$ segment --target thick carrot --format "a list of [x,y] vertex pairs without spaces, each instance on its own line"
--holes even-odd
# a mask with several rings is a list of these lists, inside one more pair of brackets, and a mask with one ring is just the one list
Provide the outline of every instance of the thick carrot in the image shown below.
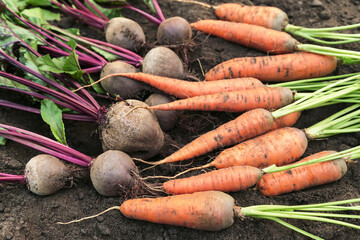
[[230,227],[234,222],[234,199],[230,196],[222,192],[209,191],[207,192],[201,192],[158,198],[131,199],[124,202],[120,208],[121,213],[128,218],[147,221],[156,223],[167,224],[186,227],[200,230],[215,231]]
[[[152,163],[156,165],[166,163],[181,161],[196,157],[212,151],[216,149],[232,146],[246,140],[260,135],[269,131],[274,128],[273,124],[279,127],[292,126],[300,114],[290,114],[294,117],[292,121],[284,122],[283,120],[286,116],[279,118],[274,121],[271,112],[264,109],[254,109],[244,113],[235,119],[224,124],[215,129],[204,134],[197,138],[169,156],[159,161]],[[279,121],[283,122],[280,125],[278,122]],[[286,123],[290,125],[283,125]]]
[[233,42],[237,43],[244,46],[254,48],[268,53],[277,54],[290,53],[295,51],[298,41],[291,36],[287,33],[274,30],[259,26],[242,23],[230,22],[218,20],[202,20],[191,24],[191,26],[198,30],[227,40]]
[[249,77],[253,77],[265,82],[282,81],[287,81],[319,77],[325,76],[333,72],[337,66],[337,59],[334,57],[305,52],[298,52],[294,53],[272,56],[246,57],[233,59],[222,63],[209,70],[205,76],[205,80],[209,81],[228,78]]
[[255,185],[260,179],[262,175],[262,171],[258,168],[249,166],[235,166],[233,167],[225,168],[211,171],[206,173],[186,178],[170,180],[166,182],[164,182],[162,186],[166,193],[171,194],[180,194],[214,190],[225,192],[233,192],[247,189],[250,187]]
[[211,163],[207,164],[207,166],[214,166],[217,168],[225,168],[233,166],[242,166],[246,165],[261,168],[275,164],[279,166],[285,165],[295,161],[303,155],[307,147],[308,141],[304,132],[296,128],[287,127],[285,128],[281,128],[241,143],[231,148],[226,149],[219,154]]
[[237,78],[226,80],[221,80],[211,83],[206,81],[198,82],[193,82],[171,78],[164,77],[143,73],[120,73],[118,74],[112,74],[101,79],[98,81],[101,81],[107,78],[115,76],[122,76],[134,79],[135,80],[143,82],[164,92],[178,98],[186,98],[195,96],[212,94],[217,93],[243,90],[264,87],[261,81],[254,78]]
[[[343,158],[336,160],[307,165],[293,168],[293,169],[284,171],[267,174],[264,174],[257,186],[257,187],[262,194],[266,196],[274,196],[295,191],[297,191],[315,186],[328,183],[339,180],[347,171],[347,167],[346,162]],[[321,153],[314,154],[302,160],[303,161],[307,161],[335,153],[332,151],[319,152]]]
[[283,30],[288,23],[288,17],[286,13],[280,9],[275,7],[263,6],[249,6],[241,4],[235,3],[226,3],[215,7],[215,14],[219,19],[227,21],[244,23],[256,25],[265,27],[280,31]]
[[245,111],[257,108],[273,109],[277,109],[289,104],[293,101],[293,93],[289,88],[272,87],[265,87],[261,88],[251,89],[246,90],[206,95],[192,97],[192,98],[183,99],[164,104],[157,105],[149,107],[149,109],[158,110],[189,110],[212,111],[244,112]]
[[275,120],[273,123],[272,127],[271,127],[270,131],[277,129],[286,127],[290,127],[294,125],[300,117],[301,113],[299,110],[298,112],[294,112],[276,119]]

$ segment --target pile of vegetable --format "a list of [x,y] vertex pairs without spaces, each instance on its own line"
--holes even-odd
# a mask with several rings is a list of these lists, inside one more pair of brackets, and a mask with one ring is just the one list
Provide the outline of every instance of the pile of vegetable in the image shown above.
[[[279,24],[295,35],[316,41],[319,45],[299,43],[300,39],[279,31],[256,26],[251,22],[225,16],[268,11],[237,4],[224,5],[230,13],[221,12],[223,5],[211,6],[206,8],[210,15],[221,20],[203,20],[191,18],[191,24],[181,17],[171,17],[171,13],[164,14],[156,0],[141,3],[129,1],[83,0],[17,1],[5,0],[1,2],[1,33],[0,106],[11,114],[30,116],[45,127],[34,132],[30,124],[10,124],[6,121],[0,123],[0,137],[1,149],[29,147],[31,153],[15,171],[6,164],[0,167],[0,186],[22,188],[10,183],[25,183],[31,192],[26,195],[28,199],[40,199],[31,193],[54,199],[58,196],[73,194],[84,186],[94,193],[90,196],[79,195],[79,200],[86,200],[78,212],[76,204],[68,203],[71,214],[51,218],[58,229],[79,228],[72,223],[96,217],[100,223],[108,217],[99,215],[117,208],[123,215],[114,214],[110,219],[119,218],[134,225],[145,224],[127,218],[208,231],[239,228],[243,223],[233,219],[237,217],[247,222],[249,217],[264,219],[250,221],[267,225],[269,219],[286,227],[275,236],[305,236],[315,239],[328,235],[324,230],[315,231],[312,222],[304,224],[299,220],[312,220],[352,228],[349,233],[360,231],[359,216],[359,193],[322,197],[320,190],[327,187],[335,194],[337,185],[346,186],[357,174],[356,160],[360,157],[358,143],[348,141],[334,149],[325,144],[340,134],[350,136],[359,132],[359,101],[360,75],[350,65],[359,63],[360,55],[356,50],[351,50],[357,40],[356,34],[330,33],[325,32],[356,28],[356,24],[345,27],[318,29],[303,28],[287,25],[286,14],[277,9],[283,21]],[[202,50],[207,41],[242,50],[241,54],[234,51],[228,56],[215,59],[191,59],[192,54]],[[77,24],[82,21],[81,30],[61,28],[65,16]],[[82,31],[88,28],[105,35],[93,37]],[[132,22],[137,30],[131,34],[130,28],[122,25],[121,21]],[[147,37],[148,28],[158,32],[155,40]],[[195,1],[179,0],[178,7],[189,3],[196,7]],[[339,43],[350,44],[334,48],[321,45]],[[86,212],[88,200],[97,208]],[[91,134],[97,143],[97,147],[88,144]],[[320,113],[325,108],[327,114],[311,117],[312,112]],[[151,26],[142,31],[141,26],[148,20]],[[150,225],[156,228],[178,229],[161,225]],[[279,34],[289,39],[283,41],[272,34]],[[285,50],[277,49],[281,42],[285,43]],[[246,47],[266,51],[264,55]],[[103,225],[99,228],[102,235],[107,235]],[[116,15],[123,13],[136,21]],[[235,43],[227,42],[211,35],[218,36]],[[93,196],[106,205],[98,205]],[[248,201],[247,196],[254,200],[257,195],[260,200]],[[243,38],[247,34],[254,38],[249,40]],[[269,234],[267,229],[261,229],[264,235]],[[218,233],[226,237],[226,231]]]

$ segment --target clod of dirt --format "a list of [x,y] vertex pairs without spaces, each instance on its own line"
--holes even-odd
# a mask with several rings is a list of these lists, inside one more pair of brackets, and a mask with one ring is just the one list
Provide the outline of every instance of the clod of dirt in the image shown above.
[[143,108],[138,108],[134,109],[134,107],[143,107],[148,105],[141,101],[131,99],[124,102],[118,102],[109,109],[105,123],[101,127],[102,131],[101,132],[102,143],[104,151],[109,150],[118,150],[126,153],[133,157],[144,159],[150,158],[156,155],[160,150],[164,143],[164,135],[157,120],[153,111]]

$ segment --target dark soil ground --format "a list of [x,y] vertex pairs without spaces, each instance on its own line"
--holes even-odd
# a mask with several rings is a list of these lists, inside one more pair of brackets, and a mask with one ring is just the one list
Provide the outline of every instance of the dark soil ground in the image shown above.
[[[305,239],[302,235],[268,220],[248,219],[237,219],[232,227],[218,232],[207,232],[126,219],[117,211],[113,211],[97,218],[70,225],[56,225],[56,221],[66,221],[97,213],[109,207],[122,204],[124,197],[103,197],[98,194],[88,181],[75,181],[73,186],[48,197],[39,197],[29,192],[23,184],[0,184],[0,239],[153,239]],[[252,5],[269,5],[278,7],[288,13],[291,24],[309,27],[320,27],[342,25],[360,22],[360,2],[356,0],[300,0],[296,1],[266,0],[253,0]],[[298,192],[270,198],[263,196],[254,189],[232,193],[237,205],[246,206],[261,204],[285,204],[292,205],[325,202],[360,197],[360,167],[358,163],[353,163],[344,177],[337,182]],[[208,37],[204,34],[196,35],[194,42],[200,44],[193,47],[188,56],[188,72],[202,79],[201,67],[204,72],[222,61],[243,56],[258,56],[264,54],[214,37]],[[181,112],[176,127],[168,133],[168,145],[163,152],[153,159],[159,159],[192,140],[197,136],[235,117],[239,114],[219,113]],[[102,152],[95,126],[89,124],[70,122],[65,122],[70,146],[92,156],[96,156]],[[0,147],[0,170],[9,173],[22,174],[26,162],[38,152],[10,141],[6,146]],[[325,239],[360,239],[360,231],[323,223],[295,220],[288,220],[293,224]],[[0,107],[0,122],[24,128],[50,137],[49,129],[38,116]],[[158,0],[166,18],[177,15],[184,17],[190,22],[208,18],[215,19],[214,11],[195,5],[163,0]],[[305,156],[322,150],[343,150],[358,145],[360,141],[360,134],[342,134],[325,140],[310,142]],[[332,106],[304,112],[296,125],[299,129],[308,127],[345,106]],[[156,27],[135,14],[124,10],[124,15],[138,21],[143,27],[147,35],[147,43],[155,43]],[[60,25],[65,27],[74,26],[81,27],[83,34],[99,38],[102,32],[90,29],[70,18],[65,18]],[[186,168],[185,166],[163,166],[147,173],[156,175],[171,174]],[[357,72],[357,66],[339,66],[334,74]],[[24,102],[23,97],[0,90],[1,95],[18,102]],[[204,163],[217,154],[214,153],[195,160]],[[346,48],[360,51],[360,44],[348,44]],[[224,1],[211,0],[206,2],[217,5],[221,2],[235,2],[230,0]],[[360,221],[354,220],[350,222],[360,224]],[[249,0],[243,3],[250,4]]]

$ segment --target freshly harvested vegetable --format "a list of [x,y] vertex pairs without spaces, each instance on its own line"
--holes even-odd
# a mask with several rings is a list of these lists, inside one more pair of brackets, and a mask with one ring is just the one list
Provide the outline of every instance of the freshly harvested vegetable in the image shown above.
[[211,163],[207,164],[207,167],[214,166],[219,169],[234,166],[242,166],[247,165],[261,168],[275,164],[275,165],[280,166],[294,162],[302,156],[307,148],[308,144],[307,138],[303,131],[296,128],[287,127],[274,130],[249,140],[243,142],[230,148],[226,149],[219,154]]
[[262,88],[257,88],[239,91],[223,92],[212,94],[192,97],[175,101],[170,103],[153,106],[148,108],[155,110],[183,110],[216,111],[239,112],[245,112],[245,111],[257,108],[272,109],[277,109],[292,103],[294,99],[294,94],[289,88],[264,87]]
[[145,35],[140,25],[136,22],[130,19],[122,17],[117,18],[113,18],[107,22],[105,30],[105,35],[106,41],[110,43],[115,45],[120,46],[126,49],[137,52],[142,48],[145,43]]
[[66,182],[70,179],[70,174],[69,170],[62,161],[55,157],[47,154],[40,154],[30,159],[25,168],[24,179],[26,182],[30,191],[38,195],[49,195],[54,193],[58,191],[66,186]]
[[329,75],[336,69],[338,62],[336,58],[334,57],[305,52],[296,52],[294,53],[284,54],[273,56],[244,57],[232,59],[219,64],[208,71],[205,75],[205,80],[210,81],[222,79],[226,79],[246,77],[253,77],[266,82],[276,82],[289,81],[301,79],[314,78]]
[[175,179],[164,182],[162,185],[163,190],[168,194],[181,194],[213,190],[214,191],[230,192],[234,192],[247,189],[257,184],[261,178],[263,174],[261,169],[255,167],[249,166],[234,166],[232,167],[219,169],[198,175],[192,176],[188,178]]
[[242,219],[246,217],[264,218],[274,221],[292,229],[308,237],[315,239],[320,238],[294,226],[280,219],[281,218],[293,218],[297,219],[321,221],[345,226],[360,229],[358,225],[347,223],[343,221],[331,219],[331,217],[352,218],[359,218],[359,215],[351,215],[331,213],[324,213],[321,211],[328,211],[329,207],[332,211],[360,210],[356,207],[348,206],[339,206],[341,205],[359,202],[360,199],[354,199],[318,204],[290,206],[275,205],[264,205],[244,207],[235,206],[233,197],[224,193],[216,191],[208,191],[189,194],[176,195],[168,197],[154,198],[132,199],[123,202],[121,206],[114,206],[96,215],[68,222],[58,222],[58,224],[68,224],[96,217],[111,210],[119,210],[124,216],[128,218],[147,221],[156,223],[187,227],[199,230],[214,231],[218,231],[230,227],[234,222],[234,217],[238,217]]
[[[339,180],[347,171],[347,165],[344,158],[340,158],[340,159],[324,162],[306,165],[289,169],[289,170],[271,173],[263,175],[258,183],[257,187],[262,194],[266,196],[274,196],[295,191],[297,191],[324,184]],[[317,153],[307,157],[299,162],[304,162],[315,159],[335,153],[335,151],[322,151],[324,152]]]
[[316,42],[324,44],[342,44],[359,41],[360,40],[357,34],[337,33],[332,33],[338,31],[356,28],[360,26],[359,24],[355,24],[344,26],[338,26],[326,28],[308,28],[289,24],[289,20],[287,14],[279,8],[267,6],[249,6],[238,3],[224,3],[226,4],[221,4],[215,7],[215,14],[219,19],[234,22],[256,25],[280,31],[284,31],[304,38]]
[[[157,119],[158,119],[159,123],[160,126],[163,131],[166,132],[172,129],[175,125],[178,117],[178,113],[175,111],[160,111],[162,110],[157,111],[155,110],[154,112]],[[157,105],[159,104],[171,102],[175,100],[174,98],[163,94],[154,93],[149,96],[145,101],[145,103],[149,106]]]
[[187,20],[181,17],[177,16],[173,17],[172,17],[165,20],[159,25],[157,33],[157,42],[162,45],[167,45],[184,44],[189,43],[192,37],[192,30],[190,25]]
[[133,107],[140,106],[144,106],[144,102],[130,99],[125,102],[120,102],[108,109],[106,121],[100,126],[101,132],[101,138],[104,150],[116,149],[120,149],[133,157],[145,159],[151,158],[159,152],[164,143],[164,135],[154,113],[153,112],[143,108],[139,108],[138,111],[133,111],[129,112]]
[[45,153],[34,157],[26,164],[25,171],[25,175],[19,176],[7,174],[6,179],[4,174],[0,174],[0,182],[18,181],[27,183],[29,190],[34,193],[40,195],[48,195],[56,192],[65,186],[72,185],[67,182],[72,181],[75,168],[69,164],[65,165],[60,159],[74,164],[84,168],[86,167],[90,168],[90,177],[94,187],[101,194],[105,196],[116,196],[126,194],[131,194],[132,189],[140,190],[139,185],[138,170],[130,156],[123,152],[114,150],[110,150],[103,153],[94,159],[71,148],[55,141],[37,134],[18,128],[10,126],[4,124],[0,124],[0,136],[1,136]]
[[[104,90],[113,96],[119,96],[124,99],[126,99],[138,96],[143,91],[147,89],[147,85],[129,78],[120,76],[110,77],[105,79],[105,80],[100,82]],[[100,78],[103,78],[110,75],[118,73],[134,73],[138,70],[131,65],[124,62],[119,61],[115,61],[106,64],[102,69],[101,73]]]
[[185,77],[184,72],[184,68],[182,63],[180,59],[175,52],[168,48],[161,46],[152,49],[146,54],[142,63],[142,71],[149,74],[172,78],[182,79]]
[[288,34],[259,26],[242,23],[237,23],[218,20],[202,20],[197,22],[189,24],[194,28],[199,31],[216,36],[235,43],[248,47],[258,49],[258,50],[273,54],[278,54],[291,53],[299,49],[298,48],[299,42]]
[[158,89],[163,92],[178,98],[187,98],[202,95],[208,95],[223,92],[227,92],[245,90],[255,88],[265,87],[262,82],[254,78],[250,78],[228,79],[225,80],[211,81],[193,82],[181,80],[173,78],[169,78],[155,75],[143,73],[121,73],[117,74],[111,74],[101,78],[96,82],[101,82],[105,81],[109,78],[116,77],[125,77],[133,79],[147,84]]

